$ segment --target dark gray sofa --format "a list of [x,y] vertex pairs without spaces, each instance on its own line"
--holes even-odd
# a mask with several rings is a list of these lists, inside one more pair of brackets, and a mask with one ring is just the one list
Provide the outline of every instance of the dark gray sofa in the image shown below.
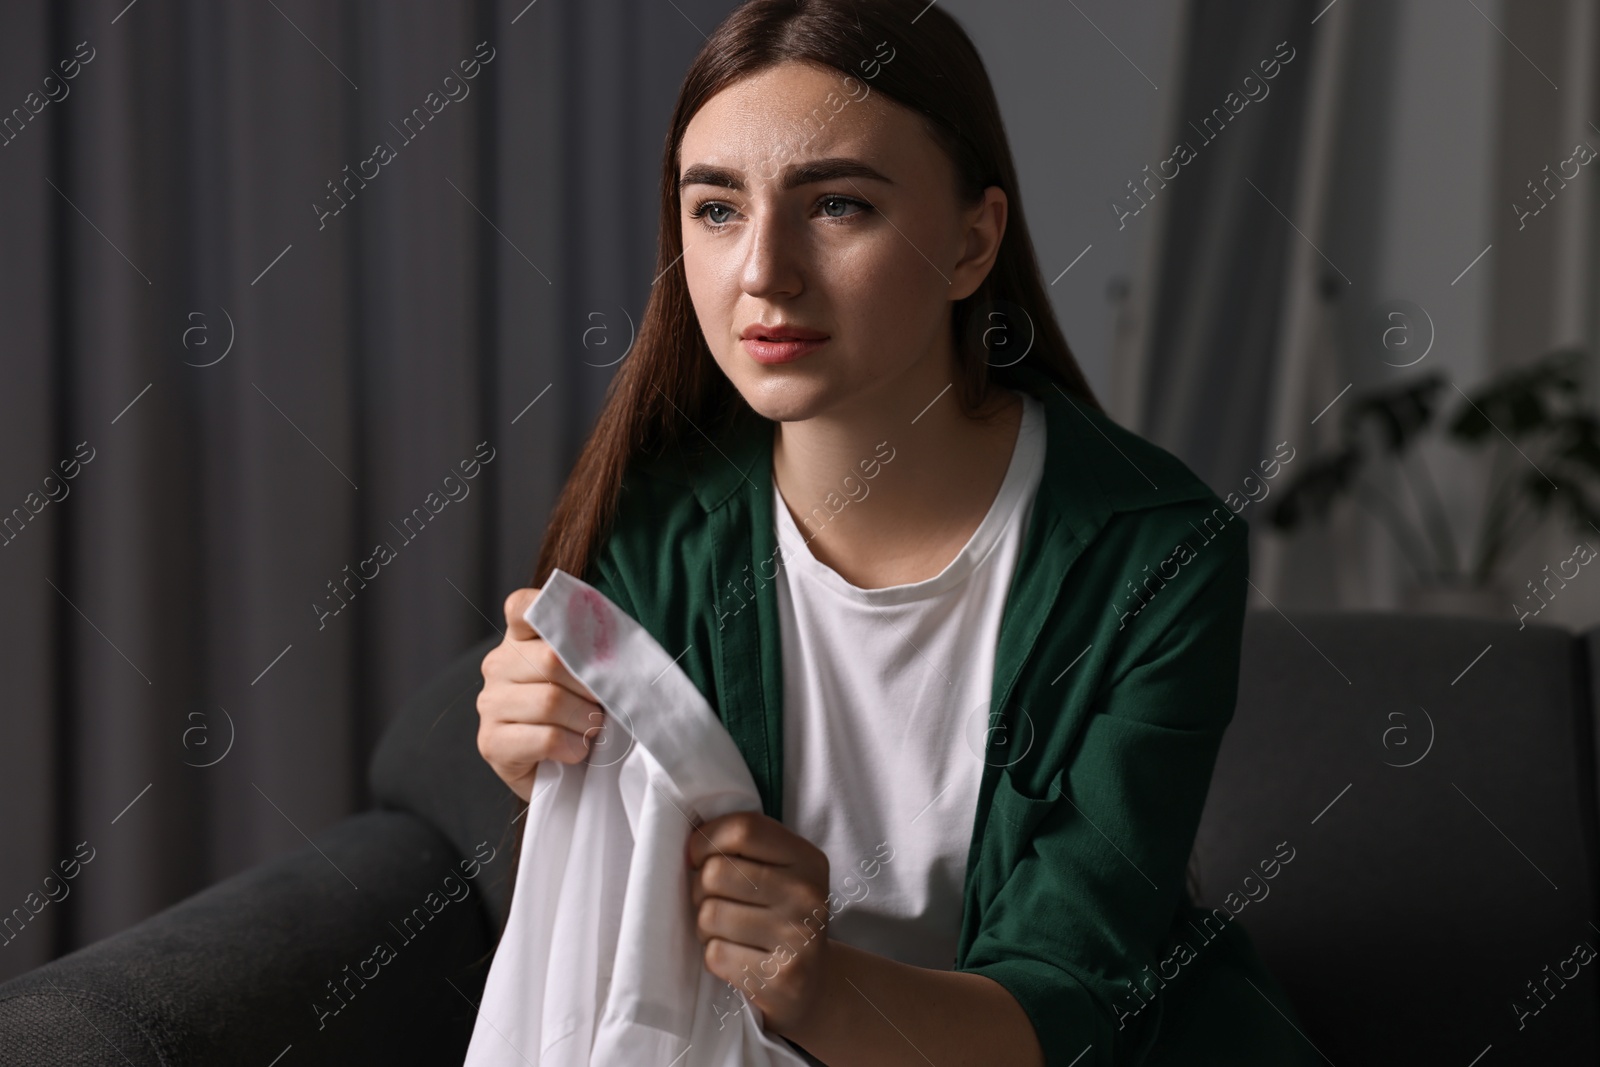
[[[1559,1064],[1600,1062],[1600,960],[1578,962],[1580,943],[1600,950],[1600,808],[1595,787],[1595,671],[1600,629],[1579,635],[1554,627],[1384,614],[1281,614],[1253,610],[1247,618],[1239,705],[1221,754],[1197,842],[1202,900],[1234,912],[1295,1001],[1307,1039],[1333,1064]],[[478,664],[492,639],[468,650],[403,708],[384,736],[368,772],[380,806],[321,831],[311,845],[222,882],[125,931],[0,985],[0,1064],[256,1065],[459,1064],[470,1034],[500,911],[509,897],[510,820],[520,806],[476,753]],[[471,890],[402,932],[397,926],[451,875]],[[492,848],[496,856],[468,883],[459,864]],[[392,959],[365,966],[379,940],[397,947]]]

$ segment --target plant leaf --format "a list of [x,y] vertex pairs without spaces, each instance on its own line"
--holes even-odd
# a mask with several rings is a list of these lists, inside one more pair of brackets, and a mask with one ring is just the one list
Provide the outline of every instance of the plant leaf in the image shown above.
[[1269,521],[1275,528],[1287,531],[1293,529],[1307,516],[1320,518],[1326,515],[1335,499],[1344,492],[1353,481],[1364,461],[1364,457],[1359,447],[1352,444],[1326,457],[1317,459],[1302,470],[1281,490],[1278,502],[1269,512]]
[[1600,420],[1588,412],[1575,412],[1559,417],[1552,428],[1555,438],[1553,450],[1556,455],[1591,472],[1600,473]]
[[1557,395],[1576,396],[1581,389],[1584,349],[1568,347],[1554,350],[1531,364],[1501,374],[1467,397],[1466,406],[1460,409],[1447,429],[1451,435],[1467,443],[1477,443],[1497,430],[1514,440],[1534,432],[1549,430],[1558,416],[1550,402]]
[[1347,435],[1354,436],[1364,421],[1375,422],[1380,429],[1385,450],[1391,454],[1400,453],[1428,427],[1437,405],[1436,395],[1446,382],[1442,375],[1430,374],[1390,390],[1365,394],[1353,402],[1345,414],[1344,424]]

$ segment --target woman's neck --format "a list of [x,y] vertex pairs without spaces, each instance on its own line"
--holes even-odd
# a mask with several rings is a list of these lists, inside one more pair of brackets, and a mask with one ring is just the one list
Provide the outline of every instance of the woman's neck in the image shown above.
[[776,486],[815,558],[860,588],[877,588],[920,581],[937,575],[964,547],[995,501],[1011,460],[1021,422],[1022,400],[1014,390],[992,386],[980,419],[962,415],[952,388],[919,391],[897,386],[876,403],[799,422],[780,422],[775,429],[773,457]]

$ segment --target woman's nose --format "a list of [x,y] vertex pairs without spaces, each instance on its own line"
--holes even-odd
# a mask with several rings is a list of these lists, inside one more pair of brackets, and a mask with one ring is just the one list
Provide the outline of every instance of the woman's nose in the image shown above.
[[791,295],[798,292],[803,285],[803,236],[780,211],[765,208],[755,213],[746,230],[742,279],[743,289],[752,296]]

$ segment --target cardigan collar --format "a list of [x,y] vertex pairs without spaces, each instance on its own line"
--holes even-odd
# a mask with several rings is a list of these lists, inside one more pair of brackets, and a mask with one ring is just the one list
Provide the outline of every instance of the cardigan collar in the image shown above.
[[[1038,496],[1050,499],[1049,507],[1059,511],[1073,533],[1087,543],[1113,511],[1130,510],[1202,496],[1211,491],[1190,472],[1164,460],[1170,458],[1142,449],[1137,464],[1116,441],[1131,435],[1108,415],[1072,397],[1051,377],[1029,365],[1015,364],[995,376],[997,381],[1028,392],[1044,403],[1046,415],[1046,465]],[[680,455],[682,468],[702,508],[709,513],[725,505],[741,486],[751,491],[770,493],[774,422],[745,409],[713,445]]]

